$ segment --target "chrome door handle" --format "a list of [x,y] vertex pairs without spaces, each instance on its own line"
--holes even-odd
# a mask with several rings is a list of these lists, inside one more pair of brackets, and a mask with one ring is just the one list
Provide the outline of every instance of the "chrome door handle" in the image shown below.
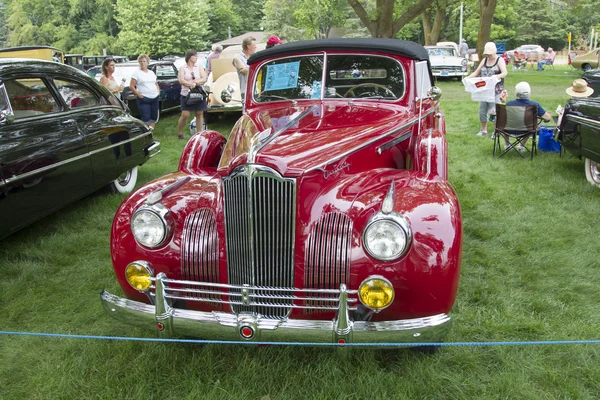
[[75,122],[75,120],[73,119],[70,119],[62,121],[62,124],[70,124]]

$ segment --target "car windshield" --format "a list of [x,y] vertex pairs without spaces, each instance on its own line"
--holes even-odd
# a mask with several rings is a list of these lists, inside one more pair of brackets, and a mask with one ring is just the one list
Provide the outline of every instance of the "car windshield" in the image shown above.
[[[351,98],[395,100],[402,97],[404,93],[404,71],[399,62],[391,58],[371,55],[342,55],[328,54],[327,59],[327,67],[324,66],[324,55],[292,57],[270,61],[263,65],[257,73],[253,92],[254,98],[258,103],[277,101],[313,99],[328,98]],[[325,75],[325,81],[323,85],[323,75]]]
[[429,56],[457,56],[455,49],[451,48],[429,48],[427,49]]

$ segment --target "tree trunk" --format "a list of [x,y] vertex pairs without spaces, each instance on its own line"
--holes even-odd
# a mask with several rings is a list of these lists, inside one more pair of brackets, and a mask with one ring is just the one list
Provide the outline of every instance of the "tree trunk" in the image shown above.
[[436,9],[435,18],[432,24],[432,15],[430,9],[423,11],[423,22],[425,41],[425,45],[434,45],[438,42],[443,23],[446,17],[446,9],[444,5],[439,5]]
[[374,38],[394,38],[400,29],[417,17],[432,4],[434,0],[418,0],[418,2],[405,11],[406,12],[394,20],[394,0],[376,0],[376,12],[373,18],[369,18],[368,14],[359,0],[348,0],[349,5],[353,8],[360,20],[369,31]]
[[480,20],[479,27],[477,44],[476,48],[479,56],[479,60],[483,60],[483,52],[485,44],[490,41],[491,26],[496,6],[496,0],[479,0],[480,8]]

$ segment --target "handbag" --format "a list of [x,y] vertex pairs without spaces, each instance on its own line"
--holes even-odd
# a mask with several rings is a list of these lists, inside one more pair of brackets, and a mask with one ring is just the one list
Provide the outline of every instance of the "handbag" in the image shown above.
[[191,89],[186,97],[185,103],[187,106],[191,106],[196,105],[205,101],[207,97],[207,95],[203,88],[201,86],[197,86]]

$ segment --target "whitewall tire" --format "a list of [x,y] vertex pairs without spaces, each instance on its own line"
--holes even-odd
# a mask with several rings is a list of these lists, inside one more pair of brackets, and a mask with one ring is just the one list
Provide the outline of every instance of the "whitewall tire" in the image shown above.
[[585,171],[588,182],[595,186],[600,186],[600,165],[594,161],[590,160],[589,158],[585,158]]
[[134,188],[137,181],[138,169],[139,168],[135,167],[123,173],[109,185],[110,190],[115,193],[130,193]]

